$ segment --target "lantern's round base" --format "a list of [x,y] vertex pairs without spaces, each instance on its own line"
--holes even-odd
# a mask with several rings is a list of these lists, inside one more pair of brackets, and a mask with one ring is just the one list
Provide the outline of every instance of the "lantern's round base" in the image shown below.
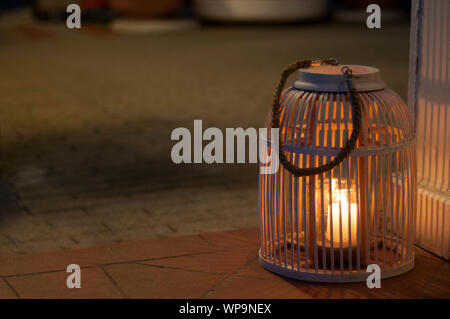
[[[362,269],[359,273],[355,271],[351,272],[345,271],[342,273],[336,270],[332,273],[329,271],[320,271],[316,273],[313,268],[308,271],[301,271],[288,268],[277,265],[265,259],[260,252],[259,257],[260,264],[267,270],[274,273],[285,277],[305,281],[315,282],[338,283],[363,282],[367,280],[367,277],[371,274]],[[414,266],[414,256],[407,262],[391,269],[381,270],[381,279],[398,276],[411,270]]]

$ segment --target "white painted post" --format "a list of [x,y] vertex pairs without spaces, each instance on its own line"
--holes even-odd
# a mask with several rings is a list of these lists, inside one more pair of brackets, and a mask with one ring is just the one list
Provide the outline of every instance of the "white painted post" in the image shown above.
[[413,0],[411,23],[410,76],[408,101],[410,111],[415,120],[417,143],[417,156],[418,188],[416,206],[416,244],[445,258],[450,259],[450,30],[450,25],[448,19],[450,15],[450,2],[446,0],[425,1],[421,0]]

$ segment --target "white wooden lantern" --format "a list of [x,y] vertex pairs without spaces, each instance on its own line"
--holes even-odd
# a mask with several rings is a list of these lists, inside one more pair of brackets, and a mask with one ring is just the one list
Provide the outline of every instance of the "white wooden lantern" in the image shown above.
[[[325,282],[346,282],[365,281],[368,275],[367,266],[374,263],[380,266],[382,278],[398,275],[414,268],[414,216],[416,177],[416,163],[413,126],[407,107],[401,98],[381,81],[378,69],[372,67],[348,65],[353,74],[352,80],[361,108],[361,129],[354,149],[341,163],[329,171],[316,175],[297,177],[282,165],[276,174],[261,174],[259,184],[259,207],[261,226],[260,262],[266,269],[281,275],[302,280]],[[332,161],[345,145],[353,131],[352,109],[341,65],[314,65],[299,70],[299,77],[292,87],[284,91],[280,100],[279,132],[284,154],[291,164],[298,168],[313,168]],[[266,127],[271,128],[271,114]]]

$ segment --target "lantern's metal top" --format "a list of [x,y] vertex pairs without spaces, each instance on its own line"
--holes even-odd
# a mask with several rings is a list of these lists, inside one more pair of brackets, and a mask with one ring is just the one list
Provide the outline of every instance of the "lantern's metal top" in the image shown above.
[[342,72],[342,68],[346,66],[352,71],[352,78],[353,84],[356,90],[361,92],[366,91],[373,91],[380,90],[385,88],[385,84],[381,79],[379,70],[373,67],[356,65],[323,65],[307,68],[299,69],[299,77],[294,83],[294,87],[301,90],[323,92],[347,92],[347,88],[345,82],[345,78]]

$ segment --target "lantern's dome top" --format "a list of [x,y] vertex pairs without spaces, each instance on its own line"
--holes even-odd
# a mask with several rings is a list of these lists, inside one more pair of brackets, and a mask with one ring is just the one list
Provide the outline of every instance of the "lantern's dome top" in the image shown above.
[[308,68],[299,69],[299,76],[297,80],[294,84],[294,87],[301,90],[323,92],[347,92],[347,87],[345,83],[345,78],[342,72],[342,68],[346,66],[353,72],[352,81],[354,86],[357,91],[372,91],[384,89],[385,85],[381,79],[379,70],[373,67],[356,65],[338,65],[334,66],[328,65],[324,65],[320,66],[315,66]]

